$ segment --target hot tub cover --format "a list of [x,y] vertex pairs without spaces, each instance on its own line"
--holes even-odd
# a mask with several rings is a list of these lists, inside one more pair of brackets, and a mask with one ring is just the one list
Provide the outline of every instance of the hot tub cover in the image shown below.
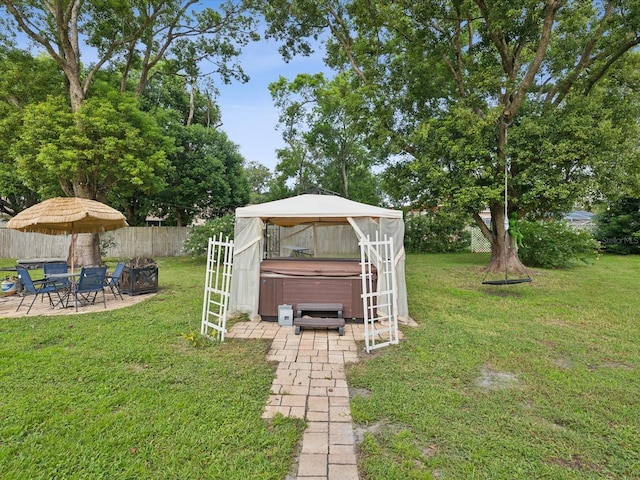
[[261,274],[269,273],[297,277],[315,276],[330,277],[348,277],[359,276],[361,272],[359,260],[347,259],[330,259],[308,258],[279,258],[275,259],[264,260],[260,265]]

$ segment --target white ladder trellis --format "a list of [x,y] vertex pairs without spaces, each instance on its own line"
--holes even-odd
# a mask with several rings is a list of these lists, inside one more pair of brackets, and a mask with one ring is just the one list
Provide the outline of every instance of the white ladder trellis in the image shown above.
[[233,261],[233,251],[234,245],[233,240],[229,241],[228,236],[223,242],[222,233],[218,239],[210,238],[208,244],[206,276],[205,282],[201,329],[201,335],[211,336],[211,332],[214,331],[217,339],[223,342],[226,331],[226,323],[230,292]]
[[[386,237],[380,241],[376,233],[376,241],[371,241],[368,237],[359,242],[361,254],[362,282],[362,294],[364,315],[365,337],[366,352],[388,345],[398,343],[398,311],[397,304],[393,239]],[[374,265],[377,270],[377,279],[374,273]]]

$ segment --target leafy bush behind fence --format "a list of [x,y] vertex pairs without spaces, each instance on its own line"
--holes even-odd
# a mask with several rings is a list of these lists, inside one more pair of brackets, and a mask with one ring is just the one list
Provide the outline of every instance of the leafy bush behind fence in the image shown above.
[[471,241],[471,233],[465,229],[466,219],[459,215],[441,211],[436,213],[428,212],[407,215],[405,221],[405,248],[408,252],[419,253],[443,253],[464,251],[469,250]]
[[596,258],[599,245],[589,231],[577,230],[571,227],[568,222],[555,220],[549,221],[534,221],[520,220],[519,229],[523,236],[523,243],[519,250],[519,257],[526,266],[546,268],[565,268],[570,267],[578,262],[586,262]]

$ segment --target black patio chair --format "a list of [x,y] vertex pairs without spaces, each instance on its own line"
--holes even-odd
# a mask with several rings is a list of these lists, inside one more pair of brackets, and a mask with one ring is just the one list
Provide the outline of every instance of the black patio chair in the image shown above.
[[105,289],[109,288],[114,295],[117,300],[118,295],[122,301],[123,297],[121,292],[119,280],[125,267],[125,262],[119,262],[111,275],[107,275],[105,282]]
[[82,267],[81,273],[77,282],[73,287],[70,296],[74,298],[76,312],[78,309],[78,304],[94,304],[98,293],[102,292],[104,306],[106,310],[106,298],[104,290],[104,286],[107,267]]
[[48,296],[50,305],[53,307],[56,304],[50,294],[55,292],[58,296],[58,300],[60,301],[61,297],[55,284],[47,282],[46,280],[37,281],[33,281],[27,269],[19,265],[16,267],[18,274],[18,276],[23,285],[23,296],[15,312],[19,310],[27,296],[33,295],[33,299],[27,311],[28,315],[38,296],[42,297],[46,294]]

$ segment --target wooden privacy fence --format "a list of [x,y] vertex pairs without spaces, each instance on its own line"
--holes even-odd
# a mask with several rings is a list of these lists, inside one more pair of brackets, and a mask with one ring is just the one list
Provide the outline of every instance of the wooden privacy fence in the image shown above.
[[[190,227],[128,227],[117,230],[100,234],[101,243],[107,247],[103,249],[103,257],[122,258],[131,258],[140,256],[155,257],[163,257],[184,256],[184,244],[187,238]],[[47,235],[35,233],[25,233],[6,228],[0,228],[0,258],[12,258],[16,259],[29,258],[66,258],[69,252],[70,240],[70,235]]]
[[[191,227],[160,227],[128,227],[100,234],[103,256],[109,258],[131,258],[140,256],[159,257],[185,256],[184,245]],[[317,256],[350,256],[357,259],[359,252],[358,240],[351,226],[300,226],[289,228],[277,227],[273,246],[273,256],[289,256],[292,252],[287,246],[298,246],[306,248],[313,253],[315,245]],[[22,259],[27,258],[67,258],[69,251],[70,235],[47,235],[35,233],[24,233],[0,226],[0,258]]]

